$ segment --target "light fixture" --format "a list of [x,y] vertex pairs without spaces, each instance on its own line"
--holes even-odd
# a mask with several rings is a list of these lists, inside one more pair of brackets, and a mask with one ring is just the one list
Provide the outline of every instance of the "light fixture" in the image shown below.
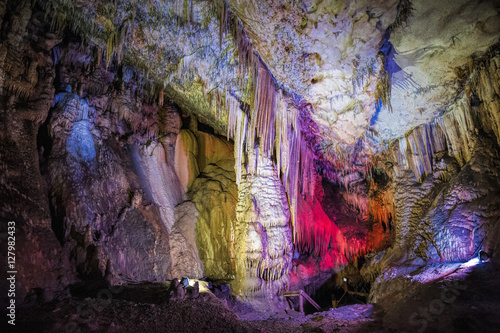
[[485,261],[489,258],[489,254],[486,252],[482,250],[480,250],[478,256],[479,260],[481,263]]

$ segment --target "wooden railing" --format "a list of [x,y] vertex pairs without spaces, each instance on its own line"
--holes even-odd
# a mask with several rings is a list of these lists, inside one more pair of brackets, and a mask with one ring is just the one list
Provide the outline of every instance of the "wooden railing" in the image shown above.
[[299,309],[301,313],[304,313],[303,304],[303,298],[304,298],[318,310],[320,310],[320,306],[308,295],[302,290],[297,290],[299,291],[288,291],[283,293],[283,296],[288,297],[299,296]]

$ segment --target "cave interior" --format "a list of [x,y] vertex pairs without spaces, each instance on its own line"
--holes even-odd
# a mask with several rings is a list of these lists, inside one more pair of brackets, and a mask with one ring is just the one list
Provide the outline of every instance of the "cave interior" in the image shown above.
[[2,274],[2,324],[11,332],[346,332],[498,332],[500,305],[500,2],[493,0],[0,0],[0,219]]

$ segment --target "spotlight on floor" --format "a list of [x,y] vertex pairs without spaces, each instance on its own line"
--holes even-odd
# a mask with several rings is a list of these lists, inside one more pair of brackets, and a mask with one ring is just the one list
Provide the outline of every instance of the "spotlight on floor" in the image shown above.
[[211,287],[211,283],[209,282],[196,279],[189,279],[189,281],[188,283],[190,287],[194,287],[195,283],[198,282],[200,292],[210,292]]
[[189,283],[189,279],[186,277],[182,277],[180,282],[185,288],[188,287]]

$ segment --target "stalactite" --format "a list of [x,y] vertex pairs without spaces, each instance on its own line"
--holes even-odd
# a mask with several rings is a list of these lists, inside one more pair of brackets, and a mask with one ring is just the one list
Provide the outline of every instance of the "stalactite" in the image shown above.
[[226,94],[225,103],[226,108],[228,112],[227,138],[234,138],[235,136],[235,130],[237,126],[238,112],[243,112],[239,110],[239,105],[238,101],[229,94]]
[[390,75],[385,69],[381,69],[380,78],[376,86],[375,96],[376,104],[377,109],[379,109],[383,106],[387,107],[388,111],[392,112],[392,107],[390,102],[391,96],[391,82]]
[[158,104],[159,106],[163,106],[164,100],[164,88],[162,87],[159,94]]
[[[316,207],[314,215],[311,219],[304,219],[299,213],[301,199],[314,200],[316,171],[314,147],[316,134],[314,128],[315,124],[310,118],[310,114],[313,110],[311,104],[302,104],[292,96],[288,95],[280,88],[264,63],[254,51],[240,21],[232,16],[225,1],[215,3],[220,27],[220,44],[222,49],[224,35],[231,29],[238,58],[239,87],[245,97],[246,105],[225,91],[222,95],[216,92],[217,111],[224,109],[227,113],[228,123],[227,134],[228,138],[233,138],[235,143],[236,179],[240,184],[243,166],[247,174],[255,174],[262,158],[273,158],[287,194],[295,243],[313,249],[324,255],[328,248],[337,249],[341,252],[345,251],[353,256],[361,251],[363,246],[354,245],[348,248],[340,230],[332,223],[320,222],[328,219],[320,207]],[[266,264],[246,263],[249,276],[262,278],[268,287],[290,269],[275,269]],[[345,166],[351,158],[349,154],[341,164]],[[264,272],[259,267],[268,267]],[[325,216],[319,216],[319,211]],[[250,293],[257,292],[252,289]]]
[[262,147],[262,153],[269,157],[274,145],[275,130],[274,121],[275,123],[276,101],[276,87],[272,76],[261,62],[258,69],[258,75],[256,80],[254,109],[257,117],[255,125],[257,130],[256,133],[259,138],[261,138],[260,146]]
[[372,178],[369,191],[368,204],[371,226],[367,239],[367,248],[371,250],[379,251],[388,246],[387,241],[391,241],[394,235],[393,230],[395,231],[395,216],[394,193],[392,188],[376,183]]
[[[421,182],[426,175],[432,173],[435,167],[435,158],[436,154],[443,151],[447,151],[450,155],[455,157],[461,165],[470,160],[471,154],[470,148],[471,142],[471,138],[475,130],[473,119],[470,108],[464,96],[454,104],[440,117],[429,123],[421,125],[407,132],[404,137],[398,139],[398,144],[393,150],[393,156],[395,161],[406,169],[410,169],[416,177],[417,181]],[[400,175],[398,170],[396,175]]]
[[109,34],[107,39],[106,48],[106,69],[108,69],[111,62],[111,59],[113,55],[116,51],[117,46],[119,43],[119,38],[118,33],[115,28],[113,24],[109,21],[108,20],[109,23],[106,28],[109,30]]
[[433,169],[434,161],[433,157],[437,152],[444,151],[446,148],[445,140],[441,126],[438,122],[432,122],[432,123],[420,125],[406,135],[407,145],[409,152],[408,160],[410,169],[414,172],[417,180],[421,181],[423,176],[427,174],[432,173]]
[[178,24],[182,25],[186,25],[190,26],[191,22],[192,0],[175,0],[174,6],[174,10],[175,14],[176,15],[178,20]]
[[[334,221],[330,220],[321,207],[320,203],[315,199],[310,199],[306,201],[303,197],[299,196],[298,201],[298,216],[296,226],[297,240],[294,242],[300,251],[306,251],[321,257],[327,258],[331,258],[330,253],[335,253],[344,254],[348,260],[354,260],[358,257],[366,253],[366,244],[363,242],[355,242],[351,241],[347,242],[343,234]],[[334,256],[336,262],[323,263],[329,267],[333,267],[345,263],[341,256]]]
[[295,227],[297,219],[297,209],[298,189],[299,167],[298,168],[299,160],[299,155],[300,151],[299,149],[300,141],[300,137],[293,137],[290,154],[290,168],[288,182],[288,192],[290,196],[290,204],[292,215],[292,219],[294,227]]
[[394,216],[394,201],[392,192],[386,191],[385,193],[376,198],[372,198],[370,201],[370,212],[373,216],[373,220],[377,223],[388,223],[388,221],[392,220]]
[[238,185],[241,180],[242,174],[242,170],[243,158],[245,151],[244,146],[247,135],[248,127],[248,118],[245,113],[238,109],[237,108],[235,115],[233,116],[235,121],[234,123],[235,127],[231,130],[235,133],[234,139],[235,145],[235,150],[236,176],[236,181]]
[[222,48],[222,42],[224,35],[228,30],[230,21],[230,14],[228,5],[226,1],[224,0],[220,0],[218,1],[214,1],[214,5],[216,6],[217,16],[218,14],[220,32],[219,33],[219,43],[221,50]]
[[[248,173],[254,174],[258,164],[259,155],[270,157],[276,152],[275,160],[281,175],[282,182],[288,195],[292,218],[292,224],[295,224],[297,207],[297,196],[300,195],[299,186],[302,176],[306,177],[303,184],[307,184],[310,173],[314,172],[314,168],[306,142],[302,138],[300,126],[298,122],[299,113],[296,105],[288,107],[290,96],[285,95],[282,89],[277,88],[275,80],[263,62],[254,52],[240,22],[236,21],[233,25],[235,40],[238,49],[240,81],[242,87],[245,75],[250,79],[252,84],[249,94],[249,111],[248,116],[238,107],[237,103],[226,101],[225,109],[228,113],[228,124],[227,135],[234,138],[236,148],[244,150],[235,152],[237,168],[237,180],[241,180],[241,165],[245,162],[242,157],[247,156],[246,167]],[[228,17],[227,8],[219,5],[219,11],[220,17]],[[225,18],[220,22],[221,26],[229,23],[229,19]],[[222,35],[227,28],[221,28]]]
[[365,217],[367,217],[369,210],[369,201],[367,197],[363,195],[361,195],[357,193],[353,190],[354,191],[347,191],[343,192],[343,197],[345,201],[357,211],[358,211],[360,216]]
[[443,126],[450,155],[455,156],[461,165],[462,165],[470,160],[471,156],[470,146],[471,137],[475,129],[471,112],[470,106],[466,101],[464,96],[459,100],[444,114],[440,120]]
[[[497,74],[499,51],[493,47],[483,59],[476,59],[470,58],[462,71],[470,73],[463,92],[455,102],[445,110],[442,116],[427,124],[421,125],[407,132],[404,137],[398,139],[398,144],[393,148],[394,160],[405,169],[411,169],[420,182],[424,176],[434,171],[434,161],[436,153],[446,150],[450,156],[455,157],[459,164],[463,165],[471,159],[474,137],[479,127],[483,127],[488,132],[492,133],[500,144],[500,119],[499,115],[500,103],[498,96],[500,92],[500,79]],[[401,176],[400,171],[396,168],[396,175]]]

